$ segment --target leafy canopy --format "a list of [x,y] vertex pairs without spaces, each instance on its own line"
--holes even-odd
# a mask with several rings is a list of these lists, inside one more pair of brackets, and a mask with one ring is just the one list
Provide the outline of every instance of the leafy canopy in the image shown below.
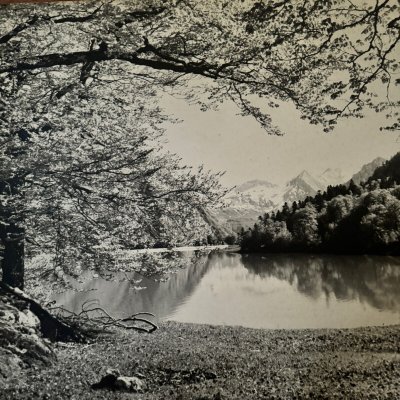
[[[277,106],[275,100],[292,101],[310,123],[322,123],[326,132],[333,128],[338,118],[349,116],[361,117],[365,109],[371,107],[377,111],[386,112],[390,120],[388,129],[399,129],[398,109],[399,103],[398,89],[400,22],[399,16],[400,6],[396,0],[363,1],[359,0],[315,0],[304,2],[296,0],[267,1],[236,0],[232,1],[170,0],[121,0],[123,1],[79,2],[36,6],[32,5],[3,6],[0,19],[2,56],[0,64],[0,73],[45,75],[49,71],[65,72],[75,69],[74,79],[68,76],[68,84],[80,83],[87,84],[93,80],[102,80],[102,84],[110,84],[99,70],[109,70],[121,79],[146,80],[150,84],[168,86],[188,97],[203,101],[202,91],[206,93],[208,106],[229,99],[237,104],[242,114],[254,116],[269,133],[280,134],[279,128],[273,126],[265,106]],[[196,96],[187,80],[199,77]],[[261,111],[253,96],[264,98]]]

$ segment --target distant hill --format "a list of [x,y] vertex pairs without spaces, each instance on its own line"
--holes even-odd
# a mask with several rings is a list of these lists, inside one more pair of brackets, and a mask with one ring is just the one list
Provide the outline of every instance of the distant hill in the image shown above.
[[225,198],[225,206],[221,208],[217,209],[208,210],[209,218],[218,226],[220,231],[238,232],[243,225],[245,227],[253,225],[259,215],[265,211],[274,209],[281,204],[282,198],[282,194],[279,186],[263,180],[252,180],[243,183],[232,190]]
[[369,163],[365,164],[361,169],[360,171],[353,175],[351,179],[352,179],[354,183],[359,185],[362,182],[366,182],[373,174],[378,167],[382,166],[382,164],[386,161],[383,157],[378,157]]
[[241,192],[245,192],[249,190],[251,190],[255,188],[263,188],[261,187],[268,188],[273,188],[277,186],[277,185],[265,180],[250,180],[236,187],[237,191]]
[[368,180],[369,182],[374,180],[389,181],[392,183],[400,184],[400,152],[399,152],[389,160],[382,165],[375,169],[371,175]]

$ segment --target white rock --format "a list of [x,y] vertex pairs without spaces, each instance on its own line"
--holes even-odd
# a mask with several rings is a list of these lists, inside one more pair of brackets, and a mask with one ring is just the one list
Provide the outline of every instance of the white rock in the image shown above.
[[144,390],[145,385],[144,381],[136,377],[127,377],[122,376],[118,377],[115,383],[115,387],[118,389],[136,392],[140,392]]
[[19,312],[19,322],[25,326],[31,328],[35,328],[39,327],[40,323],[39,319],[29,310],[24,310],[23,312]]

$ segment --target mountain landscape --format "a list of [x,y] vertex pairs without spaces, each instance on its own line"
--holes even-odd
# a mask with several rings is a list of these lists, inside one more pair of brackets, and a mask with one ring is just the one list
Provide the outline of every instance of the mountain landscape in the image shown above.
[[291,205],[285,205],[275,212],[262,214],[254,225],[247,230],[240,233],[240,245],[243,252],[321,252],[335,254],[371,254],[400,255],[400,185],[400,152],[382,165],[378,166],[368,178],[357,184],[350,180],[349,184],[329,185],[325,190]]
[[[340,168],[328,168],[318,176],[314,176],[307,171],[305,169],[292,179],[282,185],[272,183],[267,180],[253,180],[247,181],[237,186],[230,192],[226,195],[224,208],[209,210],[208,215],[209,221],[220,230],[224,234],[237,232],[243,227],[250,227],[255,223],[260,215],[279,209],[286,202],[290,205],[295,201],[300,201],[309,196],[315,196],[318,192],[326,189],[330,185],[347,184],[351,181],[344,175]],[[371,162],[365,165],[356,173],[351,178],[355,184],[365,181],[372,175],[376,168],[380,166],[385,162],[384,158],[378,157]]]
[[359,184],[362,182],[366,182],[373,174],[377,168],[383,165],[383,164],[386,160],[382,157],[378,157],[369,163],[364,165],[360,170],[360,171],[353,175],[351,179],[352,179],[355,184]]

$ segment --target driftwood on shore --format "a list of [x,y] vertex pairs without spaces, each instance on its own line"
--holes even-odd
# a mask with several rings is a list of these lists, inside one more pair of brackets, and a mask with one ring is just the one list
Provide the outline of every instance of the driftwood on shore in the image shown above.
[[[60,314],[65,320],[73,322],[73,321],[77,321],[83,325],[87,325],[92,327],[92,329],[103,330],[112,327],[122,328],[128,330],[134,330],[147,333],[151,333],[157,329],[158,326],[143,316],[155,316],[151,313],[147,312],[142,312],[136,313],[128,317],[120,318],[116,318],[111,315],[103,308],[99,306],[97,300],[90,300],[83,303],[81,311],[79,313],[75,313],[62,307],[55,307],[50,309]],[[138,323],[143,325],[133,325]]]
[[[42,335],[52,341],[75,342],[85,342],[90,338],[104,332],[107,328],[114,327],[150,333],[157,329],[157,325],[142,316],[146,315],[153,315],[149,313],[140,313],[124,318],[114,318],[108,312],[91,301],[83,304],[81,313],[74,313],[61,307],[56,307],[48,310],[41,305],[36,301],[20,290],[12,287],[3,282],[0,282],[0,289],[7,294],[27,303],[31,312],[37,316],[40,322],[40,328]],[[143,325],[132,325],[139,323]]]

